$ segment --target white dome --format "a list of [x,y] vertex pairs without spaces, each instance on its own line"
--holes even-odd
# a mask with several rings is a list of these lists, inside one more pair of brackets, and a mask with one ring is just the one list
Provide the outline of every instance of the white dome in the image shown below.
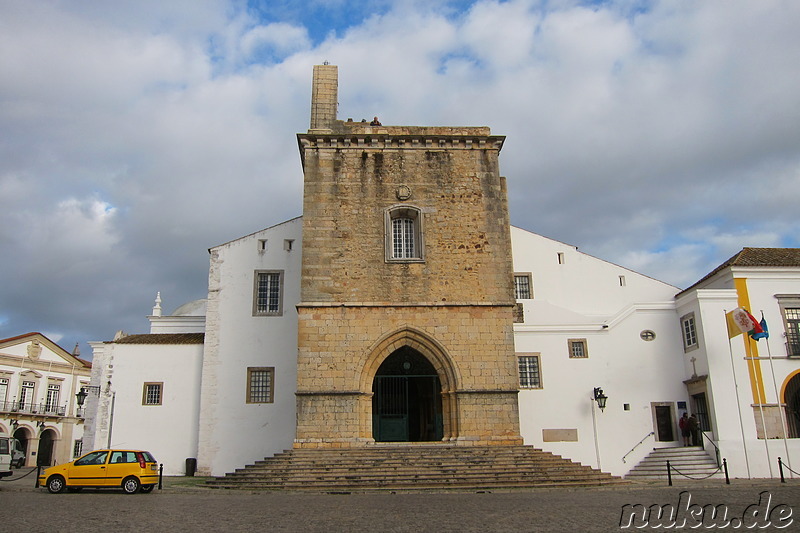
[[175,310],[170,316],[206,316],[207,299],[199,299],[184,304]]

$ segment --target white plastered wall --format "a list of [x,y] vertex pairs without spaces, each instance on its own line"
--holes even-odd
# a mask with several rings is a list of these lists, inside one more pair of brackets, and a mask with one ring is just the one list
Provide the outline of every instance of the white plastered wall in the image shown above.
[[[198,472],[219,475],[291,447],[294,438],[297,343],[297,318],[296,305],[299,301],[302,222],[297,218],[211,249],[211,258],[205,348],[202,375],[201,404],[199,429]],[[282,316],[253,316],[254,273],[259,270],[283,270]],[[275,367],[274,403],[247,404],[246,399],[247,367]]]

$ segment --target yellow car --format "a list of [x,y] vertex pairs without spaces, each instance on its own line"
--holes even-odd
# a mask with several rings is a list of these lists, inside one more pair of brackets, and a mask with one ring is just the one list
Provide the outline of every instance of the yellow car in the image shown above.
[[99,488],[121,488],[126,494],[133,494],[140,491],[146,493],[151,492],[159,480],[159,467],[152,455],[148,451],[130,450],[95,450],[69,463],[59,465],[48,468],[39,475],[38,486],[46,486],[50,493],[59,493],[65,490],[76,492],[86,487]]

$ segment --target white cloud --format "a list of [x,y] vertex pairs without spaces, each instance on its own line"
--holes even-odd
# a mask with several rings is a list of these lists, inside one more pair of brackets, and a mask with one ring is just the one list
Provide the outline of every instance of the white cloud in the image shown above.
[[273,50],[282,56],[289,53],[307,49],[310,45],[308,34],[305,28],[285,23],[274,23],[263,26],[258,26],[245,33],[241,39],[241,48],[244,55],[249,58],[263,49]]
[[589,5],[575,1],[385,2],[326,4],[156,1],[103,3],[77,0],[70,2],[4,3],[0,10],[0,241],[13,261],[0,264],[0,275],[15,282],[0,288],[0,300],[12,309],[0,334],[41,329],[61,331],[67,341],[109,338],[117,329],[140,330],[157,289],[175,305],[204,296],[208,247],[300,214],[302,175],[294,134],[307,129],[312,65],[327,60],[340,66],[340,118],[380,117],[385,124],[486,125],[508,137],[501,156],[501,172],[508,177],[512,221],[517,225],[575,245],[591,254],[685,287],[744,246],[798,246],[795,194],[800,180],[800,92],[800,45],[794,22],[800,18],[800,3],[786,1],[673,3],[607,2]]

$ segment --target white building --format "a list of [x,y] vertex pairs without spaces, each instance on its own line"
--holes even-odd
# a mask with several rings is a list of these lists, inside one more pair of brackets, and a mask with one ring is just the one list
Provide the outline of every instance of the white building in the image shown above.
[[26,453],[25,466],[51,465],[69,461],[81,453],[81,445],[84,432],[83,415],[76,402],[76,395],[81,388],[89,385],[91,363],[79,358],[77,351],[71,354],[40,333],[29,333],[0,341],[0,432],[13,436],[21,442]]
[[206,307],[205,299],[180,306],[172,315],[162,316],[159,296],[150,317],[151,329],[150,334],[130,335],[119,332],[113,342],[90,342],[93,349],[92,387],[87,398],[86,436],[84,440],[85,451],[112,446],[152,451],[158,460],[168,466],[170,474],[184,469],[185,458],[196,457],[200,398],[200,377],[202,365]]
[[[692,408],[701,415],[722,456],[727,458],[731,475],[739,477],[773,477],[778,475],[777,457],[796,471],[800,460],[800,249],[745,248],[701,280],[676,296],[683,341],[683,362],[687,389],[692,399]],[[728,324],[725,316],[736,308],[749,309],[759,322],[763,316],[769,330],[769,338],[756,341]]]
[[[513,257],[518,299],[524,311],[524,322],[514,324],[516,355],[538,368],[538,379],[531,383],[521,376],[519,402],[522,433],[526,443],[622,476],[654,447],[679,445],[677,421],[688,399],[680,357],[682,350],[674,300],[675,287],[580,252],[574,247],[516,228],[512,228]],[[601,388],[608,398],[607,407],[601,412],[593,398],[594,388]],[[520,279],[530,287],[529,294],[519,294]]]

